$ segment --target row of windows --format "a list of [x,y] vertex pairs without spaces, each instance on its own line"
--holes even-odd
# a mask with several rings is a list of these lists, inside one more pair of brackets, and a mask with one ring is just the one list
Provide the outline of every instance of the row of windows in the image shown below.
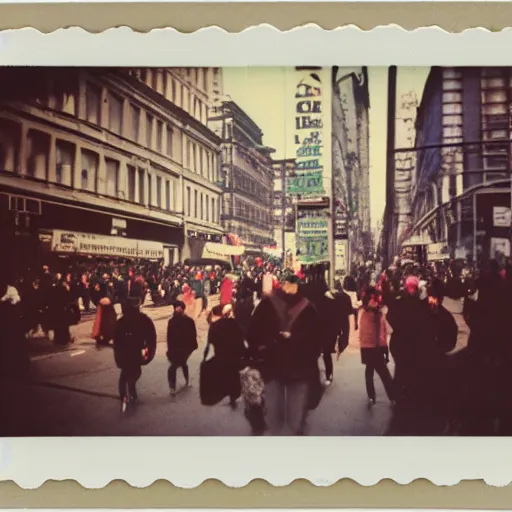
[[[140,80],[174,104],[187,112],[196,119],[206,126],[208,118],[208,105],[177,79],[167,69],[154,69],[146,68],[139,70],[135,70],[131,73],[136,75]],[[208,74],[209,70],[206,68],[186,68],[187,77],[189,82],[196,87],[203,90],[204,93],[208,93]]]
[[490,142],[482,147],[484,169],[507,169],[509,164],[510,140],[510,127],[511,123],[510,114],[510,97],[512,93],[512,87],[509,69],[495,69],[491,68],[482,71],[481,84],[482,118],[482,140]]
[[247,203],[238,199],[233,199],[233,205],[230,211],[224,212],[228,215],[238,217],[257,224],[264,225],[269,225],[272,221],[272,211]]
[[[176,211],[176,182],[154,172],[149,172],[145,169],[129,165],[126,168],[126,176],[121,171],[121,166],[118,160],[106,157],[102,163],[102,156],[95,152],[79,147],[67,141],[55,139],[55,169],[49,167],[54,165],[50,160],[52,149],[50,135],[36,130],[29,130],[27,137],[25,166],[27,175],[31,177],[43,180],[48,179],[53,182],[85,191],[122,199],[141,204],[145,204],[169,211]],[[100,173],[100,165],[104,165],[104,174]]]
[[236,189],[244,192],[261,199],[265,202],[267,202],[270,196],[269,190],[264,186],[245,173],[241,168],[235,168],[233,172],[233,184]]
[[215,154],[207,150],[198,144],[194,143],[188,139],[187,144],[187,160],[186,167],[190,170],[207,179],[211,182],[218,182],[218,171],[216,162],[217,160]]
[[[124,99],[110,91],[107,94],[108,112],[102,112],[101,104],[102,90],[99,86],[89,82],[86,86],[86,118],[90,123],[107,127],[110,131],[126,137],[148,148],[169,156],[173,157],[173,132],[171,126],[156,118],[133,103],[129,103],[126,113],[129,118],[125,118]],[[106,113],[107,119],[101,117]]]
[[213,223],[218,223],[220,218],[220,214],[219,210],[220,204],[215,197],[211,197],[206,193],[200,192],[197,190],[193,190],[190,186],[186,187],[185,211],[187,217]]
[[[130,102],[127,110],[129,118],[124,123],[123,112],[123,99],[110,92],[107,95],[108,107],[108,122],[102,122],[113,132],[123,135],[123,126],[127,127],[124,133],[135,142],[140,143],[157,152],[172,157],[174,152],[173,132],[172,127]],[[185,164],[187,168],[213,182],[217,180],[216,157],[215,153],[189,140],[187,144],[187,159]],[[102,124],[101,113],[101,89],[93,84],[87,84],[87,121],[96,124]]]

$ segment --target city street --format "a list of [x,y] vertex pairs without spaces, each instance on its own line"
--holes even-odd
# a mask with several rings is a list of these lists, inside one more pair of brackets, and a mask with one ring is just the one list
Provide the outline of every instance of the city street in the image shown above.
[[[241,436],[250,434],[249,426],[243,414],[243,407],[240,399],[238,410],[232,411],[227,402],[213,407],[201,406],[199,399],[199,366],[206,342],[207,326],[204,316],[198,320],[199,348],[189,360],[192,388],[185,388],[182,374],[178,373],[178,394],[174,398],[170,396],[167,381],[167,367],[165,337],[170,308],[155,308],[147,311],[155,321],[159,341],[155,360],[144,369],[138,387],[140,402],[134,411],[121,415],[117,389],[119,371],[115,365],[111,348],[107,347],[97,350],[89,336],[93,319],[83,321],[74,328],[75,343],[66,351],[32,355],[32,371],[34,384],[26,388],[8,389],[2,385],[1,395],[3,416],[17,435],[58,436],[166,435],[187,436],[212,435]],[[364,381],[364,368],[360,361],[357,333],[353,333],[349,347],[335,364],[335,376],[333,384],[327,388],[320,406],[310,414],[308,435],[382,435],[386,433],[392,412],[380,381],[376,375],[377,405],[368,410]],[[467,335],[460,314],[454,314],[460,326],[460,339],[457,348],[464,346]]]

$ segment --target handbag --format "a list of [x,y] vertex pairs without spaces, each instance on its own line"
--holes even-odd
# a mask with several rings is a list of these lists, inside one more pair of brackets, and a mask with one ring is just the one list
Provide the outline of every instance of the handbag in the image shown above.
[[215,356],[208,360],[203,359],[200,366],[200,390],[199,388],[201,404],[207,406],[212,406],[217,404],[225,398],[229,393],[224,376],[223,367]]

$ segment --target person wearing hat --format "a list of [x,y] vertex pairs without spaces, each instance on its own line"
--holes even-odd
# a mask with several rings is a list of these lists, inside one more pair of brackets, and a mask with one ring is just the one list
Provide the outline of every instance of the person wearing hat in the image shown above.
[[[411,410],[417,407],[426,413],[426,408],[432,405],[434,398],[432,392],[435,388],[433,380],[433,369],[436,358],[435,335],[431,312],[427,301],[420,298],[419,279],[411,275],[406,278],[403,291],[396,299],[389,303],[386,318],[393,331],[390,342],[390,350],[395,362],[395,386],[397,403],[405,405]],[[418,413],[419,409],[412,412]]]
[[178,367],[182,369],[187,388],[190,385],[187,361],[192,353],[198,348],[196,324],[193,319],[185,314],[185,304],[180,301],[174,302],[174,312],[168,323],[167,332],[167,357],[170,364],[168,371],[168,380],[171,396],[176,395],[176,379]]
[[136,402],[138,398],[136,388],[136,384],[141,375],[141,367],[152,361],[155,355],[157,338],[154,323],[148,316],[140,311],[140,297],[128,297],[125,303],[124,315],[116,323],[114,334],[114,359],[121,372],[119,382],[119,392],[122,403],[122,412],[126,411],[129,403]]
[[318,312],[300,290],[298,277],[292,274],[286,277],[279,288],[263,299],[254,311],[247,334],[250,358],[258,362],[258,366],[265,384],[265,395],[266,423],[270,435],[304,435],[308,410],[318,404],[312,406],[312,396],[317,384],[321,386],[319,372],[318,359],[322,350],[322,337],[318,336],[319,326]]

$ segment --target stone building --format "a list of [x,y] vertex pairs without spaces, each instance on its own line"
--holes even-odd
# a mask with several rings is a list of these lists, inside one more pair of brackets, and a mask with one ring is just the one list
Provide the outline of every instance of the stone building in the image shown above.
[[206,126],[212,98],[220,70],[212,68],[134,69],[52,68],[24,69],[6,68],[0,73],[0,214],[10,222],[2,222],[3,237],[10,239],[12,255],[26,254],[25,248],[32,248],[30,261],[17,261],[20,268],[33,267],[63,254],[85,257],[149,257],[171,263],[192,255],[195,240],[221,241],[219,167],[220,139]]
[[343,241],[346,245],[347,264],[361,264],[373,252],[371,230],[370,206],[369,157],[369,103],[368,73],[366,67],[350,68],[333,67],[333,76],[332,144],[335,217],[336,224],[335,237],[339,244]]
[[275,151],[263,145],[262,139],[263,133],[256,123],[233,101],[220,99],[212,109],[208,125],[222,141],[221,164],[223,185],[222,212],[223,227],[226,232],[236,236],[249,252],[261,252],[265,246],[273,244],[273,203],[274,171],[270,155]]
[[400,96],[395,119],[395,146],[400,149],[395,154],[394,179],[394,199],[393,218],[389,225],[389,250],[393,256],[400,253],[400,247],[407,237],[412,225],[411,207],[412,190],[415,183],[416,153],[414,149],[415,141],[415,125],[418,102],[417,95],[413,90]]

